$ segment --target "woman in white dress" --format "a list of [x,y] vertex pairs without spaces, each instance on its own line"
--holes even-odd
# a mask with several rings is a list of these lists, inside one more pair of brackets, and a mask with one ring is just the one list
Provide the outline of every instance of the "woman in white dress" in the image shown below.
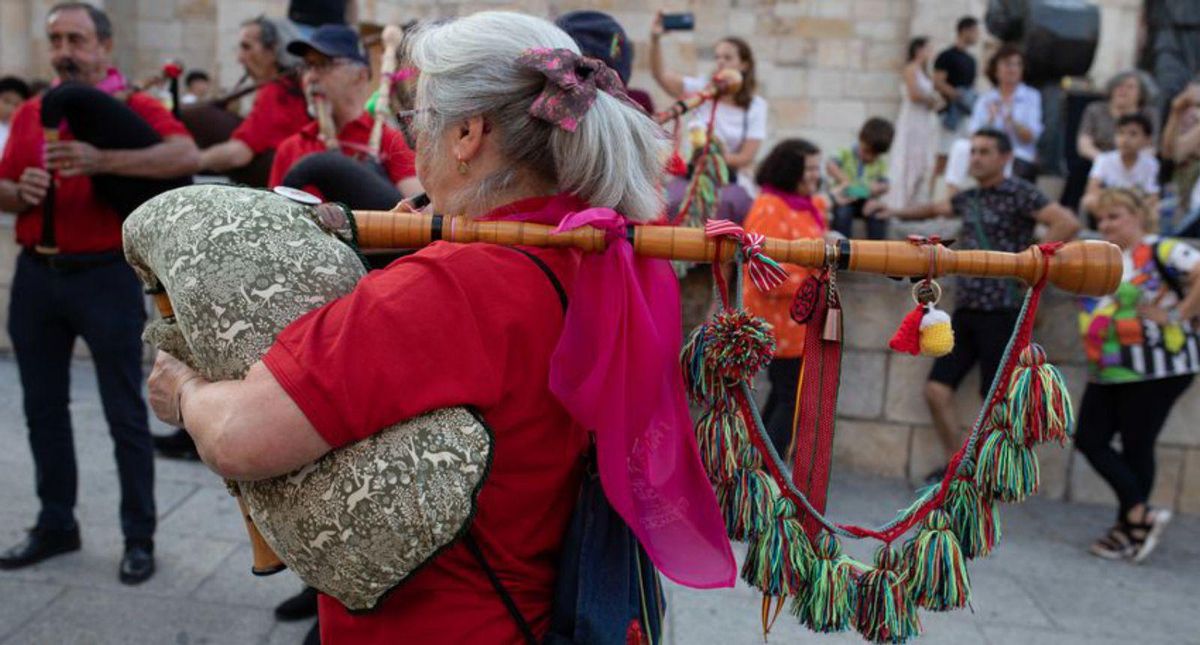
[[902,104],[896,126],[896,139],[892,147],[889,162],[889,177],[890,189],[885,198],[888,209],[906,208],[923,199],[929,193],[921,193],[922,189],[928,190],[932,181],[938,134],[936,113],[943,102],[926,70],[933,51],[926,37],[918,37],[911,40],[908,47],[908,61],[903,70]]

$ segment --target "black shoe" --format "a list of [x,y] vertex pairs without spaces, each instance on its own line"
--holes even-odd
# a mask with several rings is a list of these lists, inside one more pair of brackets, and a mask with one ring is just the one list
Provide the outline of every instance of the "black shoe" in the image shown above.
[[155,450],[164,458],[192,461],[199,461],[200,459],[197,449],[193,440],[186,430],[179,428],[171,435],[156,435],[152,437]]
[[153,554],[153,543],[148,540],[140,540],[136,541],[127,541],[124,553],[119,567],[119,578],[122,583],[129,585],[139,584],[150,578],[155,573],[155,562]]
[[71,530],[54,530],[35,527],[29,530],[28,535],[24,541],[0,555],[0,569],[7,570],[17,569],[32,565],[54,556],[79,550],[81,546],[80,534],[78,528]]
[[307,633],[303,642],[303,645],[320,645],[320,641],[319,622],[314,622],[308,633]]
[[317,592],[314,588],[306,586],[302,591],[280,603],[274,610],[276,618],[281,621],[297,621],[317,615]]

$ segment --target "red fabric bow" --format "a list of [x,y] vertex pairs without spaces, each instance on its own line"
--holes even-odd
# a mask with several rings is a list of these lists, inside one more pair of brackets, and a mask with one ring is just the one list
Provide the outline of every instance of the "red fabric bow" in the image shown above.
[[709,238],[725,236],[734,238],[741,245],[743,254],[748,266],[748,271],[752,281],[760,291],[766,292],[784,283],[788,276],[787,270],[763,253],[763,244],[766,238],[760,233],[748,233],[739,225],[729,220],[716,219],[705,222],[705,233]]
[[637,105],[627,96],[619,75],[598,59],[582,56],[568,49],[537,48],[528,50],[517,59],[518,65],[542,74],[546,77],[547,81],[541,93],[533,102],[529,111],[532,116],[554,124],[573,133],[596,99],[597,90],[603,91],[632,105]]

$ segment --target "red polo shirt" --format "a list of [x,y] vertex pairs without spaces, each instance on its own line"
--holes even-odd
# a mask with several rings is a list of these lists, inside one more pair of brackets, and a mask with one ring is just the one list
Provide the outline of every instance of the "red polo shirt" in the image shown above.
[[[473,531],[489,561],[537,635],[547,631],[562,542],[576,500],[588,438],[549,391],[549,363],[563,325],[562,303],[547,276],[528,258],[512,249],[486,244],[463,245],[439,242],[366,276],[352,293],[298,319],[282,332],[263,362],[328,443],[338,447],[372,434],[389,425],[433,409],[466,404],[479,410],[495,435],[493,466],[481,491]],[[359,645],[377,643],[522,643],[515,623],[479,565],[461,544],[455,544],[402,584],[374,613],[351,616],[339,602],[322,595],[319,602],[322,643]],[[570,250],[528,249],[546,262],[570,294],[580,255]],[[517,203],[527,209],[546,208],[547,198]]]
[[[116,211],[96,197],[89,176],[58,178],[56,185],[55,202],[56,239],[61,253],[94,253],[122,249],[121,219]],[[43,167],[44,140],[40,120],[41,98],[33,98],[19,107],[12,120],[10,136],[0,161],[0,178],[17,181],[26,167]],[[164,138],[171,136],[190,136],[189,131],[154,98],[142,93],[133,93],[125,103]],[[32,247],[40,241],[42,209],[40,204],[17,215],[15,230],[17,243],[24,247]],[[72,140],[70,132],[59,135],[62,140]]]
[[[270,187],[279,185],[287,173],[297,161],[310,154],[328,151],[325,145],[319,138],[319,124],[314,121],[304,126],[300,131],[284,140],[277,149],[268,183]],[[383,129],[380,148],[380,161],[392,183],[415,175],[414,155],[399,131],[385,125]],[[374,121],[371,115],[365,112],[360,117],[346,124],[337,135],[343,153],[357,159],[367,159],[367,146]]]
[[283,140],[299,131],[306,124],[310,122],[305,99],[298,80],[291,76],[281,76],[258,90],[254,103],[248,115],[232,134],[231,138],[240,140],[248,146],[255,155],[277,148]]

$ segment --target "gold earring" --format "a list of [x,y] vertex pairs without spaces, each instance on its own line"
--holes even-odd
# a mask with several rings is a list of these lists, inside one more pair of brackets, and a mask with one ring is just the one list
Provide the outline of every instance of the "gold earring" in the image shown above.
[[457,169],[460,175],[467,175],[470,169],[467,161],[463,160],[459,160]]

